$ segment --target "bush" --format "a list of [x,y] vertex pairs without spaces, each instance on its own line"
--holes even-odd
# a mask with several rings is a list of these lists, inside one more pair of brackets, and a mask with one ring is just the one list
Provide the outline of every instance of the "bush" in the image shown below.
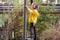
[[60,32],[54,28],[50,29],[48,29],[42,32],[42,34],[40,36],[40,40],[60,40]]

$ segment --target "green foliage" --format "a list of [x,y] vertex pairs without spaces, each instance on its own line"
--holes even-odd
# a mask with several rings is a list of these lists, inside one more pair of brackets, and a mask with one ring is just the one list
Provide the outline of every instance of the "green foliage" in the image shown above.
[[[55,5],[49,6],[50,5],[44,6],[42,6],[40,2],[40,5],[38,5],[38,10],[40,14],[40,18],[39,16],[37,22],[36,26],[37,30],[36,28],[37,32],[42,32],[43,30],[53,27],[51,25],[55,23],[57,18],[58,17],[51,13],[54,12],[55,12]],[[36,0],[36,1],[37,1],[38,0]]]

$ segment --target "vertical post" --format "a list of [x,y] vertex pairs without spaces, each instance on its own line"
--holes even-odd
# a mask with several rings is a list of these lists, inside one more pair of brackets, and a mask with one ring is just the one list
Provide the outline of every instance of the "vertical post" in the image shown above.
[[33,0],[31,0],[31,5],[33,2]]
[[24,25],[23,36],[23,40],[26,40],[26,6],[25,8],[26,4],[26,0],[24,0]]

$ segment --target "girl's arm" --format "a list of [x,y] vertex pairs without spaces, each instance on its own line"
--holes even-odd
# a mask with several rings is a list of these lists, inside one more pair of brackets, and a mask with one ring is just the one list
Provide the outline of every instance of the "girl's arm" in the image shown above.
[[36,10],[35,9],[35,14],[36,16],[40,16],[38,11]]
[[30,13],[31,11],[31,9],[27,6],[26,5],[27,12]]

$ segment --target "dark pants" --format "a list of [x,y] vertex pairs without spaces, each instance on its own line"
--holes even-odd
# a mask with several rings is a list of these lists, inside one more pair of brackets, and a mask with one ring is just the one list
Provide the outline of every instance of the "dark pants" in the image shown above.
[[33,38],[34,38],[34,28],[36,26],[32,23],[30,23],[30,37]]

